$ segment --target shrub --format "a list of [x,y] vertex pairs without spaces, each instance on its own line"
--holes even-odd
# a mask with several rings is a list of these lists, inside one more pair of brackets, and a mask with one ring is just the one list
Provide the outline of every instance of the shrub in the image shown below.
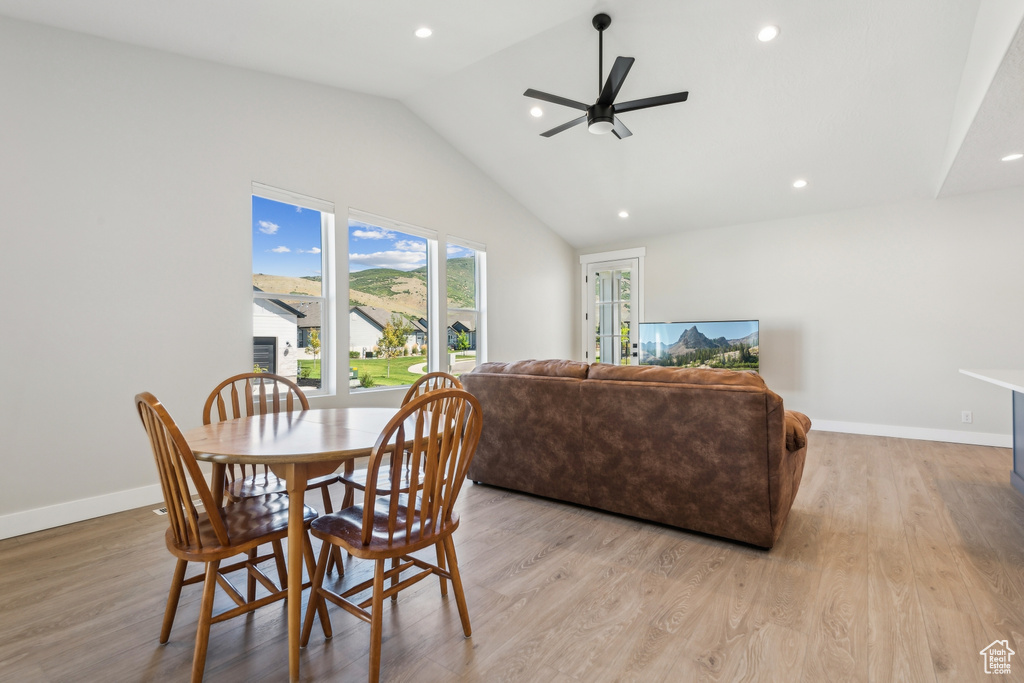
[[357,359],[360,357],[360,353],[361,352],[357,351],[350,350],[349,355],[350,359]]
[[365,371],[359,375],[359,380],[360,386],[364,388],[369,388],[375,386],[375,382],[369,371]]

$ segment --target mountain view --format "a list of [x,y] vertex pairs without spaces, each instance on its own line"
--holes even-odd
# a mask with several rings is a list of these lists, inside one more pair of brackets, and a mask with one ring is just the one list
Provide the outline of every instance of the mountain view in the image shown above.
[[[427,295],[426,266],[407,271],[388,268],[373,268],[349,273],[349,293],[350,305],[369,305],[412,315],[425,315]],[[475,308],[475,260],[472,256],[447,259],[448,308]]]
[[664,342],[641,341],[642,364],[684,367],[695,367],[741,369],[759,369],[759,332],[755,331],[741,338],[729,339],[723,336],[710,338],[701,332],[695,324],[684,330],[675,342],[666,347]]
[[[426,314],[426,266],[409,271],[386,268],[371,268],[349,274],[349,305],[369,305],[400,313],[419,317]],[[475,277],[473,257],[451,258],[447,262],[448,286],[448,308],[473,308],[475,304]],[[320,277],[289,277],[258,273],[253,275],[253,284],[263,291],[320,296]]]

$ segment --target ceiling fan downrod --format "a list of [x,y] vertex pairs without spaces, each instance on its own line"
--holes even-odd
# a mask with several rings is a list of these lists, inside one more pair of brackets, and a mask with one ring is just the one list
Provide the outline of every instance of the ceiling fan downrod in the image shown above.
[[603,13],[599,13],[593,17],[592,21],[593,27],[599,31],[599,62],[598,85],[598,94],[600,95],[603,85],[603,31],[610,26],[611,22],[610,16]]

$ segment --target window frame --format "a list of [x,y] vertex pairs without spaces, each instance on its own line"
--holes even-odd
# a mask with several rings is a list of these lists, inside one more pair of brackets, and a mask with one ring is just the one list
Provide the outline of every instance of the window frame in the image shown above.
[[[350,293],[349,283],[351,246],[351,220],[387,230],[421,238],[426,240],[427,290],[426,296],[427,312],[427,371],[432,372],[441,366],[441,352],[436,342],[442,338],[441,317],[439,313],[439,262],[438,252],[439,236],[438,232],[412,224],[354,208],[349,208],[346,224],[346,290]],[[406,390],[409,385],[394,385],[367,388],[348,386],[349,395],[392,390]],[[352,361],[350,357],[346,362],[347,371],[346,376],[351,372]],[[345,310],[348,314],[351,309],[347,293]],[[346,333],[346,340],[350,335],[350,328]]]
[[[285,299],[293,301],[303,301],[320,304],[321,323],[320,332],[320,361],[321,387],[302,387],[307,396],[330,396],[336,394],[334,365],[336,354],[335,314],[336,302],[336,291],[334,286],[335,250],[334,246],[335,206],[332,202],[252,181],[251,195],[277,202],[283,203],[318,212],[321,217],[321,296],[291,294],[278,292],[262,292],[252,291],[253,303],[258,299],[263,300]],[[299,348],[297,334],[294,341],[296,353]],[[250,242],[250,260],[252,257],[252,246]]]
[[[474,277],[475,281],[476,307],[471,309],[456,307],[448,307],[447,278],[447,266],[445,270],[446,276],[444,298],[446,308],[445,325],[445,336],[447,340],[448,315],[452,312],[466,312],[475,314],[477,319],[476,342],[476,367],[487,361],[487,346],[486,321],[487,313],[486,300],[486,244],[447,234],[445,243],[473,251],[475,260]],[[446,249],[446,266],[447,264],[447,247]]]

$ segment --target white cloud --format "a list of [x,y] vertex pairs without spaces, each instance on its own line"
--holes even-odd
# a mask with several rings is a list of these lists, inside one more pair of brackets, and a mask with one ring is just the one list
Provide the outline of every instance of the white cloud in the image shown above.
[[352,237],[364,239],[388,239],[394,236],[392,232],[382,228],[371,228],[367,230],[355,230],[350,233]]
[[401,270],[412,270],[425,264],[426,258],[424,252],[400,251],[385,251],[368,254],[349,254],[349,263],[372,267],[383,267]]
[[313,247],[308,250],[298,249],[297,252],[300,253],[318,254],[321,253],[321,249],[317,247]]
[[299,206],[295,206],[295,210],[297,213],[301,213],[303,212],[303,208]]
[[395,250],[404,251],[419,252],[426,253],[426,241],[408,240],[399,240],[394,243]]
[[275,253],[288,253],[291,251],[288,247],[284,246],[279,246],[269,251],[271,251]]
[[271,235],[276,234],[279,229],[279,225],[273,223],[268,221],[258,221],[259,231],[264,234]]

